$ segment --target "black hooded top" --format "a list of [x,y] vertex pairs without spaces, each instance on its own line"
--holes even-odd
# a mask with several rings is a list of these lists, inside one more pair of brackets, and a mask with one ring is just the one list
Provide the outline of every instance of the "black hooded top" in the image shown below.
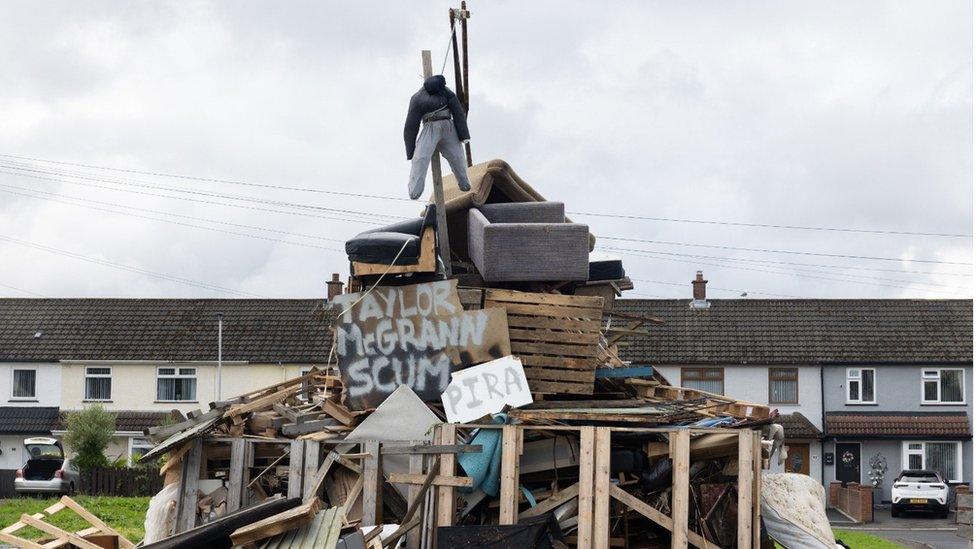
[[458,139],[462,141],[470,139],[464,110],[455,93],[446,87],[446,81],[443,75],[434,75],[425,80],[422,88],[412,96],[404,128],[404,139],[406,147],[407,159],[412,159],[415,148],[416,139],[423,116],[428,113],[447,107],[452,115]]

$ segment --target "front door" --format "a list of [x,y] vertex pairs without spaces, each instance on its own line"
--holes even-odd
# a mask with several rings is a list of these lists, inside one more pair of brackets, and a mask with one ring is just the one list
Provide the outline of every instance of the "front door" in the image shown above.
[[796,442],[788,445],[788,449],[785,467],[785,471],[789,473],[797,473],[809,475],[809,443]]
[[835,448],[836,480],[846,483],[850,482],[861,483],[860,458],[860,454],[861,448],[859,443],[837,443]]

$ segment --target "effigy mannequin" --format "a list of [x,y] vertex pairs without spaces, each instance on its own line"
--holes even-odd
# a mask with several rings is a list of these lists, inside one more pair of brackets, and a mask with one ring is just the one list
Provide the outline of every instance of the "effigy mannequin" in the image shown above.
[[428,166],[435,151],[443,155],[449,164],[457,180],[458,186],[462,191],[470,191],[470,183],[467,176],[467,166],[462,144],[468,141],[470,137],[463,108],[455,93],[446,87],[446,81],[443,75],[434,75],[425,80],[422,88],[412,96],[404,128],[404,139],[406,147],[407,159],[412,161],[411,170],[408,183],[408,191],[411,199],[417,199],[423,193]]

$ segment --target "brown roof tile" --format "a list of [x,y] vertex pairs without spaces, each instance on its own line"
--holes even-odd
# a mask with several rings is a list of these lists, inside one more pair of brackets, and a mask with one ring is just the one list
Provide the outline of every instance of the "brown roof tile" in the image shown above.
[[331,342],[331,314],[324,309],[325,299],[26,299],[0,298],[0,361],[117,360],[164,360],[183,361],[216,360],[217,336],[217,313],[224,313],[223,359],[229,361],[300,363],[327,362]]
[[780,416],[772,422],[784,426],[785,436],[786,439],[820,439],[822,435],[821,431],[814,425],[802,414],[798,412],[794,412]]
[[623,299],[615,302],[614,311],[662,318],[666,324],[645,328],[654,335],[628,337],[620,349],[621,359],[647,364],[802,364],[884,362],[893,363],[971,363],[973,359],[973,300],[864,299],[712,299],[708,310],[692,310],[688,299],[672,300]]
[[965,412],[952,412],[948,413],[930,412],[827,412],[826,417],[826,437],[855,437],[878,438],[888,437],[911,438],[927,437],[940,438],[968,438],[972,436],[968,417]]

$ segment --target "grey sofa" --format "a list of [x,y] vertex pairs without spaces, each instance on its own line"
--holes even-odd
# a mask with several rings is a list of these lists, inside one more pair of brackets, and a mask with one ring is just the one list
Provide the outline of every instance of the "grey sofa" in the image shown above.
[[485,204],[479,208],[471,208],[468,213],[468,251],[473,262],[486,282],[540,281],[585,281],[588,277],[589,230],[587,225],[565,222],[564,204],[559,202],[520,202],[512,203]]

